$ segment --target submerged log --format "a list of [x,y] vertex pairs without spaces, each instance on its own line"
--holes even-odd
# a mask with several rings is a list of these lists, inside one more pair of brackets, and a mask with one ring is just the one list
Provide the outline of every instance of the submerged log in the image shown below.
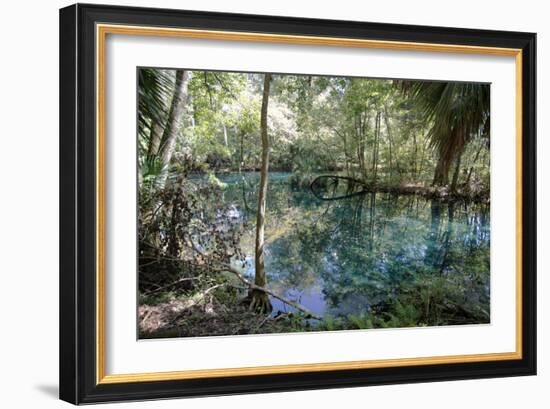
[[413,184],[390,185],[375,183],[368,183],[361,180],[346,176],[328,175],[323,175],[314,179],[310,185],[311,192],[319,199],[324,200],[338,200],[365,194],[370,193],[387,193],[399,195],[416,195],[424,197],[428,199],[435,199],[445,201],[456,201],[461,200],[485,203],[489,203],[490,199],[489,192],[472,192],[462,188],[452,193],[449,187],[438,187]]

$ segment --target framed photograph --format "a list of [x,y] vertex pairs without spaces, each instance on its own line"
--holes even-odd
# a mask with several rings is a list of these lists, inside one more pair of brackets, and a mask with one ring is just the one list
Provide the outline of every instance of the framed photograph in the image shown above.
[[74,5],[60,10],[60,398],[76,404],[96,402],[327,388],[536,374],[536,293],[535,72],[536,34],[526,33],[92,5]]

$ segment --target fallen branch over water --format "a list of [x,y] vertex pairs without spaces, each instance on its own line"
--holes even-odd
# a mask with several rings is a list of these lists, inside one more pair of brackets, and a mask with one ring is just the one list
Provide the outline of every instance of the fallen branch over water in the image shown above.
[[277,294],[268,289],[264,287],[259,286],[249,281],[236,269],[229,265],[225,264],[219,266],[218,271],[224,271],[229,272],[236,276],[242,283],[246,285],[249,289],[263,292],[298,310],[302,312],[306,315],[306,318],[312,318],[317,320],[321,320],[321,318],[313,313],[309,310],[301,305]]
[[[249,281],[235,268],[228,264],[217,262],[217,267],[213,268],[218,271],[225,271],[231,273],[241,281],[249,289],[263,292],[304,313],[309,318],[320,320],[322,319],[306,308],[301,305],[275,293],[268,289],[257,285]],[[191,281],[195,279],[191,277],[182,278],[161,287],[145,293],[144,295],[150,295],[156,293],[186,281]],[[190,240],[188,240],[194,251],[198,253],[202,257],[206,259],[206,255]],[[182,259],[163,257],[163,259],[179,262],[185,262]]]
[[[231,273],[251,290],[255,290],[263,292],[298,310],[304,313],[307,317],[312,319],[321,320],[321,318],[313,313],[309,310],[301,305],[277,294],[268,289],[264,287],[259,286],[253,283],[248,280],[236,269],[232,266],[225,263],[217,262],[217,266],[214,268],[218,271],[225,271]],[[190,240],[189,241],[192,247],[195,251],[203,257],[206,255]]]
[[437,199],[445,201],[462,200],[467,200],[477,202],[484,202],[488,203],[490,199],[488,192],[481,191],[477,192],[461,189],[452,192],[448,187],[429,186],[414,184],[388,185],[373,183],[368,183],[358,179],[346,176],[330,175],[317,176],[311,183],[310,188],[313,194],[318,198],[322,200],[337,200],[372,193],[388,193],[402,195],[417,195],[432,199]]

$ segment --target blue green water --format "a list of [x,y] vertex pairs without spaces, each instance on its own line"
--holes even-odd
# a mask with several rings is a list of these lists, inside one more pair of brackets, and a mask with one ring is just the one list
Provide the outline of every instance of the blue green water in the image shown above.
[[[430,318],[429,322],[450,324],[488,321],[490,292],[490,228],[489,209],[487,205],[456,203],[450,204],[411,195],[367,194],[339,200],[325,201],[316,198],[308,187],[294,188],[291,183],[291,175],[286,173],[270,173],[267,200],[265,263],[269,286],[272,290],[303,305],[317,315],[339,317],[376,310],[384,311],[384,307],[398,301],[402,304],[414,304],[416,309],[426,309],[422,313]],[[246,173],[217,176],[225,185],[222,202],[228,205],[234,219],[246,226],[241,245],[246,255],[246,275],[252,278],[254,274],[254,235],[259,173]],[[290,307],[273,298],[274,314],[290,311]],[[448,312],[457,310],[455,315]]]

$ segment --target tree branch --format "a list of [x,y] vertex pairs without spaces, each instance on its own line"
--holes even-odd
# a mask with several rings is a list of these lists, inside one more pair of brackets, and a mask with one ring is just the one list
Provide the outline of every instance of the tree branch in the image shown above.
[[226,271],[232,273],[236,277],[244,284],[251,289],[263,292],[300,311],[312,318],[317,320],[321,320],[321,318],[313,313],[309,310],[301,305],[277,294],[268,289],[264,287],[259,286],[249,281],[236,269],[229,265],[220,263],[218,271]]
[[[302,312],[307,316],[317,320],[321,320],[321,318],[313,313],[309,310],[301,305],[297,303],[279,295],[264,287],[259,286],[249,281],[236,269],[230,265],[222,262],[216,261],[218,267],[213,267],[214,270],[221,271],[225,271],[231,273],[240,281],[244,284],[250,289],[260,291],[265,293],[298,310]],[[188,238],[187,240],[194,250],[201,256],[206,259],[206,255],[197,247],[193,241]]]

